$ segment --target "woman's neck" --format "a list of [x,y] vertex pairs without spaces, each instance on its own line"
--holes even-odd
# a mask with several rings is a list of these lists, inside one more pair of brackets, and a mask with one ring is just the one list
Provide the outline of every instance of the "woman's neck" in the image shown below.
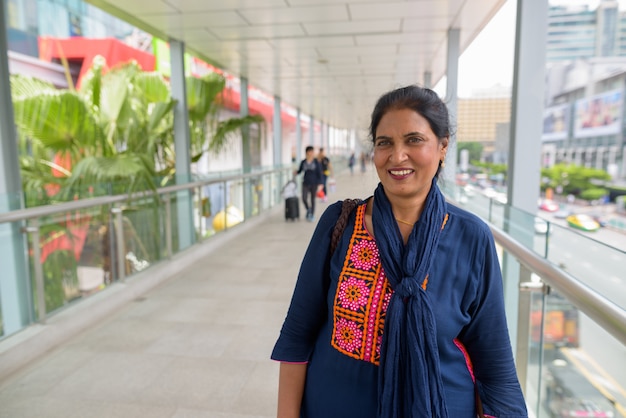
[[413,199],[393,198],[389,199],[394,216],[399,223],[407,225],[412,225],[417,223],[425,205],[425,199]]

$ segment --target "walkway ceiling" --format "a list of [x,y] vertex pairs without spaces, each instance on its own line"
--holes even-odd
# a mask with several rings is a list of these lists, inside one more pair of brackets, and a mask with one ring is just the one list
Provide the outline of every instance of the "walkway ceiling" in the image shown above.
[[493,16],[506,0],[172,0],[86,0],[92,4],[157,37],[182,41],[188,51],[236,76],[246,77],[251,85],[281,98],[284,103],[301,109],[302,113],[335,127],[355,128],[364,134],[368,126],[371,110],[378,97],[389,89],[411,83],[424,84],[424,72],[430,72],[433,85],[445,75],[447,56],[447,36],[449,28],[459,28],[461,52],[467,47]]

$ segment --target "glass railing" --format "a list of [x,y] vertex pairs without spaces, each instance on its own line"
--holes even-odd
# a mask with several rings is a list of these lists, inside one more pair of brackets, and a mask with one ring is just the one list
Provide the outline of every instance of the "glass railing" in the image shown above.
[[[503,265],[505,280],[511,279],[519,281],[516,299],[517,305],[517,338],[516,358],[518,370],[531,415],[535,417],[626,417],[626,296],[623,290],[625,277],[623,273],[626,262],[626,234],[613,231],[581,232],[569,226],[566,221],[554,218],[546,212],[528,213],[512,207],[501,198],[487,197],[477,192],[469,196],[458,189],[448,187],[445,192],[452,202],[480,216],[488,222],[494,233]],[[611,241],[613,246],[599,240]]]
[[[18,233],[25,237],[27,249],[25,259],[27,277],[17,279],[31,284],[28,295],[31,314],[27,326],[35,322],[43,322],[58,311],[105,289],[113,283],[121,281],[193,245],[222,232],[266,211],[282,201],[282,187],[292,175],[292,167],[277,170],[263,171],[245,175],[227,176],[160,188],[155,192],[144,192],[130,195],[103,196],[0,213],[0,239],[9,241]],[[5,335],[2,310],[0,304],[0,339]]]

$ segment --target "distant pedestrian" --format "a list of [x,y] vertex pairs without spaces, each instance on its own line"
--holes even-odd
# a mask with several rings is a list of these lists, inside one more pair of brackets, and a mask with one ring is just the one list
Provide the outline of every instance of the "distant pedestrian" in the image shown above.
[[348,163],[351,174],[352,176],[354,172],[354,166],[356,162],[355,154],[354,152],[350,154],[349,161]]
[[318,155],[318,161],[320,162],[322,171],[323,188],[324,196],[321,201],[327,201],[328,192],[327,187],[328,179],[332,174],[332,165],[328,157],[326,156],[324,148],[320,148]]
[[362,174],[366,172],[366,165],[367,157],[365,152],[362,152],[360,156],[361,170]]
[[307,146],[305,150],[305,158],[300,163],[299,169],[294,172],[294,176],[304,172],[302,183],[302,197],[303,203],[307,211],[306,218],[309,221],[314,221],[315,204],[317,192],[322,189],[323,185],[322,171],[319,161],[315,158],[313,146]]

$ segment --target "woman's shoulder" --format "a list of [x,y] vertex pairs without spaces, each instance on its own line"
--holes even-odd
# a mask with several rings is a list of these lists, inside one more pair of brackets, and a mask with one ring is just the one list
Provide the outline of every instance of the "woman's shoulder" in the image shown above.
[[485,221],[476,215],[466,210],[454,205],[447,203],[447,209],[449,216],[448,222],[450,223],[450,227],[461,231],[465,231],[481,236],[488,237],[492,236],[491,231]]
[[[338,200],[327,207],[320,218],[320,223],[325,222],[330,222],[334,223],[340,215],[342,211],[344,200]],[[363,205],[366,203],[366,199],[355,198],[349,200],[354,200],[357,206]]]

